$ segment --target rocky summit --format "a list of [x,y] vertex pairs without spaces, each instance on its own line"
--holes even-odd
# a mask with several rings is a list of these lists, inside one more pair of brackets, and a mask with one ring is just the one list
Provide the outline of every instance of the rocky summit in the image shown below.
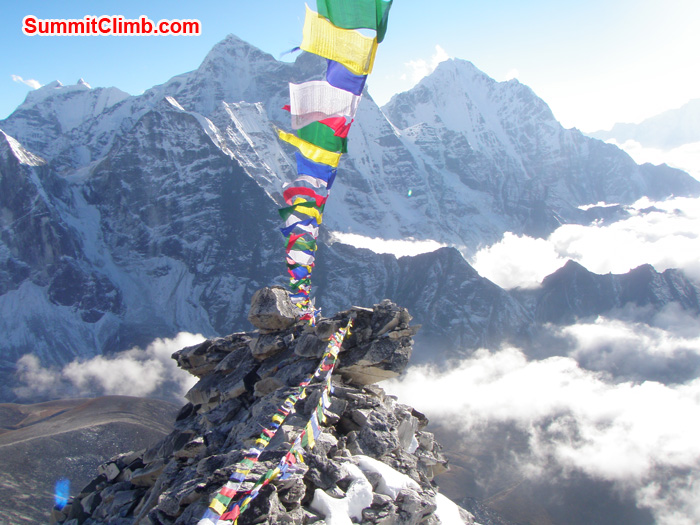
[[[313,448],[306,446],[302,456],[286,474],[265,485],[238,518],[238,524],[348,524],[353,522],[370,524],[475,523],[471,515],[438,493],[433,477],[447,470],[447,463],[431,433],[424,431],[428,421],[424,415],[387,394],[375,383],[401,374],[408,363],[417,326],[411,326],[409,312],[386,299],[370,308],[354,307],[329,318],[321,318],[314,326],[296,321],[286,290],[274,287],[261,289],[253,295],[249,318],[257,329],[207,341],[172,354],[180,366],[200,379],[186,395],[189,402],[180,410],[171,433],[150,449],[121,454],[99,467],[98,476],[61,510],[54,509],[51,522],[67,524],[196,524],[203,516],[213,498],[239,466],[286,398],[316,371],[334,333],[352,320],[352,331],[344,338],[331,379],[332,389]],[[252,465],[240,490],[250,490],[255,481],[279,464],[318,407],[324,381],[312,381]]]

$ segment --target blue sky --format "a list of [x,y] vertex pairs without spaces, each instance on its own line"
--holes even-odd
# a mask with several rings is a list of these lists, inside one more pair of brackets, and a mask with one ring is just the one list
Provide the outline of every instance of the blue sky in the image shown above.
[[[444,0],[436,4],[415,0],[394,0],[387,38],[380,47],[375,69],[369,81],[370,92],[382,104],[395,92],[408,89],[439,60],[448,56],[469,60],[497,81],[515,77],[529,86],[549,104],[558,119],[566,126],[590,131],[609,127],[616,121],[636,122],[700,96],[700,33],[694,25],[700,18],[700,3],[696,0],[598,0],[559,2],[548,0],[513,1]],[[57,79],[68,85],[82,77],[93,86],[114,86],[135,95],[178,74],[195,69],[213,45],[231,32],[277,57],[299,43],[304,12],[303,0],[270,0],[266,2],[244,2],[236,0],[170,1],[69,1],[27,0],[4,5],[0,24],[0,44],[4,54],[0,69],[0,119],[6,116],[22,102],[30,88],[16,77],[44,84]],[[25,36],[21,30],[23,17],[30,14],[43,18],[81,18],[87,15],[121,15],[127,18],[199,19],[203,25],[201,36],[155,36],[143,37],[103,36],[69,37]]]

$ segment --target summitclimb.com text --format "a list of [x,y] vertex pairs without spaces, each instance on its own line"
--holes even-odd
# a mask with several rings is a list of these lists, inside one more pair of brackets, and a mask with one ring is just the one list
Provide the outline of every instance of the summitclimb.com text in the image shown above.
[[81,19],[40,19],[33,15],[29,15],[23,18],[22,29],[25,35],[74,36],[123,35],[127,36],[142,35],[201,35],[201,22],[196,19],[187,20],[171,19],[162,19],[156,22],[143,15],[136,19],[127,19],[120,15],[86,16]]

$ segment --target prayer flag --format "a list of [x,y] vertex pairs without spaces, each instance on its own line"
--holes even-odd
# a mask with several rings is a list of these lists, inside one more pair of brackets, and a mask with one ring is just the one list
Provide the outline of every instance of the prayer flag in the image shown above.
[[305,219],[292,214],[287,218],[285,227],[280,229],[284,237],[288,237],[293,230],[297,229],[308,233],[315,238],[318,236],[318,224],[314,217],[306,218]]
[[363,90],[367,79],[367,75],[358,75],[353,73],[342,64],[333,60],[328,60],[326,75],[326,81],[331,85],[337,88],[345,90],[358,96],[362,95]]
[[327,199],[327,196],[325,197],[318,194],[314,191],[308,188],[300,186],[293,186],[286,188],[283,192],[283,198],[287,204],[292,205],[294,196],[302,195],[311,198],[315,200],[317,206],[320,207],[324,205]]
[[346,0],[317,0],[318,13],[327,18],[337,27],[347,29],[356,29],[363,28],[372,29],[377,32],[377,41],[382,42],[386,32],[389,13],[393,0],[354,0],[350,3]]
[[219,494],[222,496],[229,498],[229,500],[236,496],[236,490],[232,490],[234,489],[225,486],[220,489]]
[[226,513],[221,516],[221,520],[226,521],[230,521],[235,522],[240,514],[240,507],[237,503],[230,511]]
[[341,154],[334,152],[330,152],[316,146],[292,134],[279,130],[277,130],[280,139],[298,148],[301,154],[308,159],[318,163],[325,164],[332,167],[337,167]]
[[313,449],[315,444],[315,440],[314,431],[312,425],[312,420],[309,420],[309,421],[306,426],[306,432],[305,436],[306,436],[309,449]]
[[316,13],[307,6],[302,41],[300,48],[305,51],[342,63],[352,72],[358,75],[368,75],[372,69],[377,48],[377,39],[367,37],[356,31],[338,28],[330,22]]
[[[334,130],[336,136],[346,138],[348,134],[351,124],[355,121],[351,119],[349,123],[345,116],[339,116],[335,117],[329,117],[318,121],[328,126]],[[351,75],[346,67],[332,61],[327,62],[337,64]],[[282,109],[291,112],[291,105],[285,105]],[[352,92],[352,90],[342,86],[336,85],[334,86]],[[355,95],[361,95],[362,90],[360,87],[360,92]],[[365,79],[367,77],[359,77]],[[362,86],[364,86],[363,82]]]
[[326,186],[325,181],[313,177],[308,175],[301,175],[294,180],[294,183],[298,183],[301,182],[306,183],[316,188],[325,188]]
[[288,245],[288,249],[298,249],[306,251],[313,252],[317,250],[317,245],[315,239],[308,239],[298,238],[292,247]]
[[223,514],[227,509],[227,506],[223,504],[218,500],[215,497],[210,504],[209,507],[210,508],[219,515]]
[[285,220],[294,213],[300,213],[315,218],[319,225],[322,221],[322,210],[316,205],[314,201],[301,202],[297,201],[293,205],[279,209],[278,212],[284,221]]
[[339,117],[330,117],[319,121],[320,123],[325,125],[333,129],[334,133],[337,137],[346,138],[349,132],[351,125],[354,121],[352,119],[348,122],[344,116]]
[[314,261],[314,256],[303,251],[297,250],[290,250],[287,255],[291,259],[295,262],[306,265]]
[[289,272],[291,276],[296,279],[301,279],[309,275],[310,275],[311,272],[301,265],[300,267],[293,269],[288,269],[288,274]]
[[345,116],[354,117],[361,97],[346,90],[335,87],[326,81],[318,80],[305,82],[301,84],[289,83],[290,99],[290,111],[292,115],[292,129],[299,129],[313,122],[336,116]]
[[327,187],[330,191],[338,170],[326,164],[316,162],[304,156],[300,152],[295,153],[297,164],[297,171],[299,175],[308,175],[322,180],[327,183]]
[[334,130],[330,127],[320,122],[313,122],[297,130],[298,136],[304,140],[326,150],[343,153],[347,153],[347,138],[343,138],[336,135]]

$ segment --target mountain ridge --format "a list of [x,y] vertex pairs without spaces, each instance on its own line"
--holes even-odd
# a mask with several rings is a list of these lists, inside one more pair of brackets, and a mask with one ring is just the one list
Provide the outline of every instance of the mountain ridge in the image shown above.
[[646,119],[637,124],[629,123],[617,123],[609,130],[601,130],[589,133],[589,136],[603,140],[615,139],[619,143],[623,143],[629,140],[633,140],[645,147],[664,149],[673,149],[691,143],[700,142],[700,99],[693,99],[676,109],[671,109]]
[[[244,323],[250,295],[263,284],[284,284],[283,250],[275,208],[281,204],[281,184],[294,178],[289,148],[275,138],[274,125],[283,125],[287,83],[319,78],[324,62],[310,54],[301,54],[293,65],[280,62],[232,35],[214,47],[197,70],[177,76],[139,96],[109,98],[101,88],[47,86],[49,96],[33,97],[1,123],[5,138],[0,182],[15,188],[0,195],[2,236],[0,244],[0,326],[7,337],[2,344],[2,367],[10,375],[18,356],[35,351],[44,364],[62,365],[74,358],[116,352],[185,330],[212,336],[229,332]],[[460,247],[463,255],[500,238],[505,230],[543,235],[564,222],[591,222],[597,212],[580,210],[578,205],[601,201],[625,203],[643,193],[651,197],[700,192],[700,184],[678,170],[636,165],[619,149],[558,126],[544,102],[518,82],[497,83],[465,61],[454,61],[442,66],[415,89],[392,99],[394,105],[382,111],[366,93],[350,135],[350,149],[324,215],[324,229],[364,234],[380,232],[386,238],[421,237]],[[453,339],[447,346],[489,344],[502,337],[522,334],[531,316],[513,298],[482,281],[456,254],[447,252],[403,262],[336,245],[320,249],[316,282],[320,306],[341,310],[350,301],[375,302],[395,293],[425,318],[426,331]],[[442,317],[432,315],[411,293],[440,296],[434,280],[415,287],[415,274],[430,269],[437,277],[456,283],[441,306]],[[440,114],[446,103],[459,105],[463,120],[424,122],[416,112],[401,112],[405,130],[386,117],[402,102],[416,99],[415,107],[427,115]],[[425,87],[442,75],[454,76],[453,91],[434,101]],[[65,131],[59,124],[73,106],[85,109],[70,117],[78,124]],[[98,112],[100,96],[111,101]],[[470,93],[481,100],[480,107],[470,101]],[[468,115],[471,128],[459,128]]]

